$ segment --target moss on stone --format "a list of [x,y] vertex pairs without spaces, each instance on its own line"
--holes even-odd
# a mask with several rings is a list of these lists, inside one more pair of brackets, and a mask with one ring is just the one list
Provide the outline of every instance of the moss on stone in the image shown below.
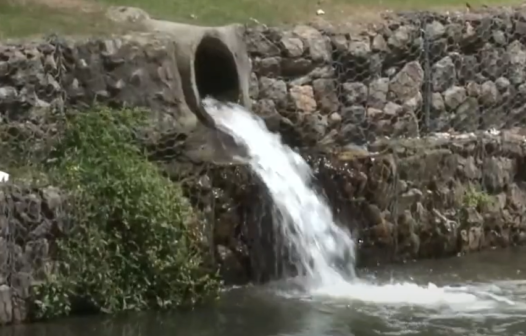
[[480,208],[486,207],[496,200],[486,192],[477,188],[471,187],[464,192],[462,203],[464,207]]

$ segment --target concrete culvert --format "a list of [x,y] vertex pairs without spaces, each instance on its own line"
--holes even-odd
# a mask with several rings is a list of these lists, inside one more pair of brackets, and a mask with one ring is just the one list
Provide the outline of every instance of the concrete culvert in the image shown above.
[[221,40],[214,37],[205,36],[198,45],[195,53],[194,66],[195,82],[199,95],[201,99],[210,96],[220,101],[231,102],[238,102],[241,96],[239,80],[239,76],[235,60],[231,52],[228,48]]

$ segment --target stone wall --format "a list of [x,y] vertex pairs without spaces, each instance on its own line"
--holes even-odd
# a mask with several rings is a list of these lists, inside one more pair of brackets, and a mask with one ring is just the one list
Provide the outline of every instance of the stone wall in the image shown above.
[[411,13],[388,16],[383,22],[360,27],[336,25],[324,22],[309,26],[297,26],[285,29],[256,26],[248,33],[247,40],[253,63],[251,96],[255,101],[254,110],[263,115],[275,115],[277,110],[286,123],[302,124],[315,142],[324,138],[342,144],[372,141],[379,136],[397,137],[422,135],[429,132],[444,131],[468,132],[483,129],[497,129],[523,126],[526,100],[526,49],[525,45],[526,7],[491,9],[473,13]]
[[[283,28],[256,26],[248,30],[246,39],[253,66],[250,95],[253,100],[253,111],[265,119],[270,129],[280,132],[285,142],[308,153],[312,164],[318,165],[320,182],[343,222],[347,223],[359,242],[359,264],[364,266],[385,262],[402,261],[416,258],[441,257],[476,251],[483,248],[524,244],[526,232],[520,214],[524,188],[520,171],[523,159],[522,147],[526,99],[526,41],[523,34],[526,23],[526,7],[489,9],[468,13],[407,13],[386,17],[384,22],[361,26],[332,25],[326,22]],[[262,270],[278,273],[284,256],[263,256],[250,250],[268,250],[280,238],[263,230],[252,229],[255,239],[238,236],[227,245],[231,254],[246,251],[245,261],[237,266],[251,264],[252,278]],[[244,210],[232,221],[233,205],[227,213],[216,214],[227,222],[243,223]],[[235,204],[254,193],[252,189],[249,194],[236,191],[231,202]],[[259,214],[264,226],[268,227],[269,215]],[[503,135],[495,130],[508,130]]]
[[[299,148],[313,166],[318,180],[341,222],[348,226],[358,243],[359,266],[421,258],[450,256],[491,247],[518,245],[526,242],[526,226],[521,216],[526,199],[523,174],[525,160],[522,110],[526,103],[525,86],[526,49],[523,44],[526,10],[520,8],[458,15],[415,13],[388,18],[380,25],[365,27],[335,27],[326,23],[288,28],[251,27],[245,37],[253,65],[251,92],[254,112],[265,118],[270,129],[279,131],[286,143]],[[72,105],[83,109],[95,101],[112,106],[146,106],[160,123],[150,132],[147,145],[159,149],[156,156],[168,173],[193,175],[184,184],[186,194],[212,225],[213,252],[227,282],[266,281],[280,274],[290,257],[278,248],[281,238],[272,230],[269,201],[260,182],[244,166],[219,166],[194,159],[215,156],[215,147],[202,146],[201,135],[192,136],[195,119],[185,106],[172,55],[174,46],[165,35],[140,34],[135,36],[88,40],[52,40],[0,45],[0,125],[6,126],[1,134],[21,141],[47,137],[55,131],[48,117]],[[60,193],[53,188],[40,189],[17,184],[0,188],[0,249],[9,251],[0,255],[0,323],[25,320],[27,308],[24,304],[30,284],[40,280],[52,263],[51,245],[66,223],[54,209],[60,209]],[[0,157],[0,169],[5,170],[6,156]],[[473,132],[494,128],[511,130]]]
[[65,215],[65,203],[61,192],[54,187],[35,188],[28,186],[2,184],[0,188],[0,324],[25,321],[29,312],[27,301],[30,297],[30,285],[43,281],[52,269],[53,262],[51,255],[54,240],[64,232],[69,224]]
[[[395,262],[403,262],[423,258],[450,257],[492,248],[501,248],[526,244],[526,222],[523,215],[526,199],[524,168],[526,156],[526,137],[511,131],[451,136],[444,133],[424,138],[381,140],[373,142],[364,149],[342,149],[329,154],[307,150],[303,153],[313,167],[317,181],[331,205],[338,221],[350,230],[358,244],[358,267],[364,267]],[[209,170],[205,177],[209,183],[195,184],[191,194],[210,195],[206,208],[212,209],[216,230],[215,237],[219,250],[218,258],[230,280],[250,279],[264,281],[276,277],[289,266],[290,256],[286,250],[279,249],[280,238],[268,223],[272,222],[269,201],[264,189],[243,166],[235,169],[221,168]],[[239,182],[231,185],[231,179]]]

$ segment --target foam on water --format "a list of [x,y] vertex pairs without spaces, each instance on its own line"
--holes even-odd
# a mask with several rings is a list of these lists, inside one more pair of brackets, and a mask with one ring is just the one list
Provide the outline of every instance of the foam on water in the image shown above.
[[304,288],[310,297],[353,300],[371,303],[397,305],[440,306],[446,305],[457,310],[486,310],[501,304],[514,305],[513,301],[501,296],[472,288],[455,287],[438,287],[433,284],[426,286],[420,286],[413,283],[400,283],[379,285],[366,282],[355,277],[354,266],[354,243],[350,234],[335,223],[332,213],[326,202],[310,185],[313,174],[309,166],[301,156],[283,143],[278,135],[270,132],[266,127],[263,120],[236,104],[222,104],[208,97],[203,103],[206,110],[215,121],[219,129],[233,136],[237,143],[247,148],[249,165],[266,185],[275,205],[278,215],[279,230],[293,247],[299,256],[298,267],[305,275]]

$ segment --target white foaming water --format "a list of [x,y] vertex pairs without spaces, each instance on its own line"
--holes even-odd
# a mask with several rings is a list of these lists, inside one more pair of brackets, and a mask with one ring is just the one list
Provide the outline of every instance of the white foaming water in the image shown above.
[[415,305],[427,307],[437,307],[446,306],[453,309],[469,311],[490,309],[499,305],[516,305],[506,298],[489,292],[465,287],[438,287],[433,284],[426,286],[419,286],[413,283],[403,283],[379,285],[369,283],[355,277],[354,266],[354,243],[350,234],[335,223],[332,213],[324,198],[317,194],[310,184],[313,174],[309,166],[301,156],[282,143],[279,135],[271,133],[266,127],[263,120],[236,104],[222,104],[208,97],[203,101],[203,106],[216,123],[219,129],[231,135],[238,144],[245,146],[248,152],[248,162],[252,169],[266,185],[279,215],[279,229],[296,251],[299,257],[298,266],[308,281],[304,284],[309,297],[355,300],[371,303],[397,305]]

